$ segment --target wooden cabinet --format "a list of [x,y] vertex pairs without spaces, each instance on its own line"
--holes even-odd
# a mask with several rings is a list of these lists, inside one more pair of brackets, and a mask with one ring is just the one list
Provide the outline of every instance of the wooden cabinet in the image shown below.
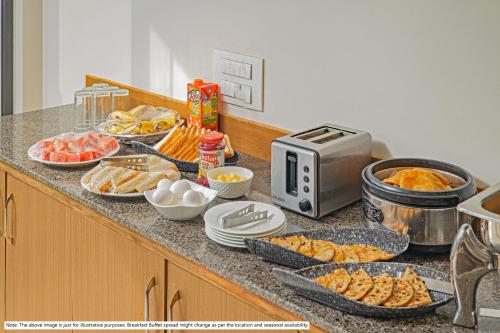
[[[175,264],[169,262],[167,270],[168,274],[167,291],[167,308],[169,320],[176,321],[269,321],[278,320],[258,310],[249,304],[233,296],[221,289],[207,282]],[[241,332],[256,332],[242,330]],[[278,329],[271,332],[280,332]],[[289,330],[281,332],[291,332]]]
[[6,196],[12,195],[12,200],[6,207],[8,214],[5,247],[6,254],[5,277],[6,320],[34,320],[38,321],[49,320],[72,320],[70,296],[70,249],[69,238],[71,209],[65,205],[12,176],[8,175]]
[[[0,323],[3,323],[5,320],[5,250],[4,225],[4,214],[5,212],[4,207],[6,196],[5,194],[6,190],[6,173],[0,167],[0,232],[0,271]],[[3,324],[0,324],[0,332],[4,332]]]
[[[260,310],[272,308],[255,299],[251,294],[240,289],[236,292],[227,284],[222,287],[217,285],[217,279],[190,262],[160,247],[148,245],[148,241],[84,207],[61,194],[17,172],[4,172],[0,163],[0,200],[3,204],[7,196],[12,198],[8,205],[1,205],[0,230],[6,237],[0,238],[0,320],[21,321],[142,321],[146,319],[153,321],[173,320],[178,321],[269,321],[295,318],[278,310],[268,311]],[[7,213],[6,224],[2,223],[4,214]],[[186,266],[193,268],[197,276]]]
[[71,257],[72,263],[71,278],[74,320],[89,321],[101,320],[138,321],[145,320],[145,311],[146,291],[150,282],[154,279],[149,291],[149,320],[159,321],[164,320],[165,268],[165,262],[163,258],[136,244],[132,240],[122,236],[102,225],[80,214],[74,213],[72,217],[71,242]]

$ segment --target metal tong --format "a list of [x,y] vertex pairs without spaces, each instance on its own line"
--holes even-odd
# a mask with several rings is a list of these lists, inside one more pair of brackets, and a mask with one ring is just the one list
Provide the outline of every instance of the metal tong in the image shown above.
[[101,159],[101,165],[106,166],[121,167],[139,171],[143,171],[145,172],[149,171],[149,156],[146,154],[139,155],[130,155],[124,156],[108,157]]
[[[453,295],[453,288],[451,283],[446,281],[443,281],[431,278],[420,276],[419,276],[424,282],[427,288],[430,290],[436,291],[444,293]],[[402,278],[403,274],[403,273],[398,271],[397,276]]]
[[238,210],[228,214],[222,217],[222,228],[229,228],[251,223],[255,222],[264,221],[268,219],[268,211],[266,210],[259,211],[255,212],[255,204],[251,204]]

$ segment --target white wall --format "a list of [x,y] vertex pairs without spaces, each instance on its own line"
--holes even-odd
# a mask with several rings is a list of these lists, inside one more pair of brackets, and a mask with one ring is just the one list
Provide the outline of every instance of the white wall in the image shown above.
[[92,73],[180,99],[185,99],[185,84],[196,77],[211,79],[212,49],[219,48],[264,57],[265,63],[264,114],[229,106],[228,112],[291,130],[296,130],[328,121],[370,131],[376,141],[375,154],[387,156],[413,156],[440,159],[461,165],[486,182],[493,183],[500,180],[500,1],[418,0],[341,1],[315,0],[189,0],[45,0],[44,103],[48,106],[72,102],[72,92],[80,87],[85,73]]

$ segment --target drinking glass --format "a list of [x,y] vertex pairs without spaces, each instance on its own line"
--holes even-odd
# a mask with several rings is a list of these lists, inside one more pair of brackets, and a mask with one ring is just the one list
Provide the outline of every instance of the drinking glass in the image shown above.
[[95,114],[95,120],[94,124],[99,125],[107,120],[108,116],[111,112],[111,92],[105,89],[94,89],[93,94],[93,107]]
[[117,89],[111,92],[112,98],[112,111],[128,111],[129,109],[129,90],[127,89]]
[[75,115],[74,130],[77,132],[85,132],[91,130],[95,122],[93,110],[93,95],[92,91],[84,90],[80,90],[75,92],[74,97],[74,117]]

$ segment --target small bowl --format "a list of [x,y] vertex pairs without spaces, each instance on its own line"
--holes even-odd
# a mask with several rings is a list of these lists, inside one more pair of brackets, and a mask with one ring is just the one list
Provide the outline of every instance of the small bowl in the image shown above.
[[[252,180],[254,175],[252,171],[248,169],[240,167],[230,166],[226,166],[212,169],[207,172],[207,176],[210,188],[211,188],[217,191],[219,197],[227,199],[231,199],[240,197],[246,194],[249,190],[251,186]],[[238,175],[244,178],[243,180],[234,182],[225,182],[217,180],[217,177],[222,174],[228,174],[233,173]]]
[[215,199],[217,195],[217,191],[207,188],[191,181],[188,181],[190,185],[193,190],[202,192],[204,194],[205,198],[202,204],[194,206],[190,206],[182,204],[178,204],[167,206],[163,206],[155,204],[152,200],[152,197],[155,190],[149,190],[143,193],[148,202],[163,216],[171,220],[178,221],[183,221],[190,220],[201,214],[208,204]]

